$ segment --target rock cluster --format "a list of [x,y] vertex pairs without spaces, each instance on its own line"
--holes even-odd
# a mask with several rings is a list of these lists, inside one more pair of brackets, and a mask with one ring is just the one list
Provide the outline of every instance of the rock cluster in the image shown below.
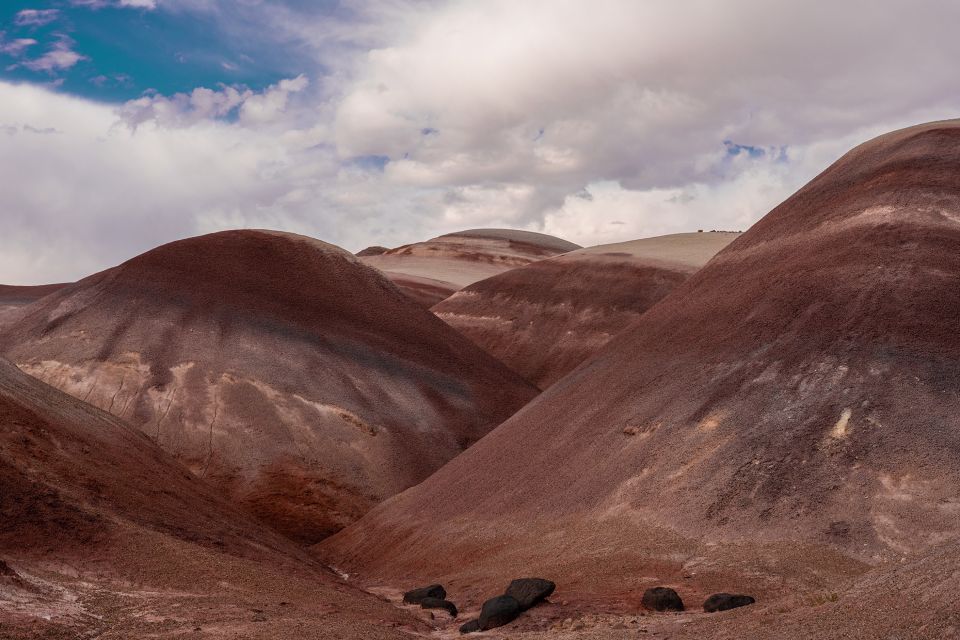
[[551,581],[540,578],[522,578],[511,581],[503,595],[499,595],[484,602],[478,619],[469,621],[460,627],[460,632],[464,634],[492,629],[508,624],[514,620],[523,612],[544,600],[554,592],[556,585]]
[[[678,593],[672,588],[659,586],[647,589],[644,593],[641,603],[647,609],[654,611],[685,611],[683,602]],[[722,611],[749,605],[755,603],[755,599],[747,595],[723,593],[714,594],[707,598],[703,605],[704,612],[710,613]]]

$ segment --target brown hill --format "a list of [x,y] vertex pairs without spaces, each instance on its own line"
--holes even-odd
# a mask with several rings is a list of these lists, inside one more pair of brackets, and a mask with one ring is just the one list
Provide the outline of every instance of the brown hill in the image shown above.
[[505,229],[475,229],[445,235],[423,242],[406,245],[375,255],[362,257],[365,263],[383,272],[403,291],[428,308],[469,284],[526,264],[580,248],[580,246],[552,236],[533,232]]
[[960,489],[960,337],[960,122],[924,125],[886,135],[854,149],[778,207],[650,310],[634,326],[428,480],[385,503],[318,549],[371,581],[395,581],[411,575],[450,580],[462,590],[493,588],[518,572],[547,574],[573,595],[601,593],[608,605],[637,602],[644,586],[680,585],[699,598],[710,591],[737,590],[770,601],[799,591],[832,586],[872,564],[909,557],[959,532],[957,496]]
[[395,288],[390,282],[343,250],[302,236],[259,231],[229,231],[170,243],[61,290],[35,304],[0,339],[10,359],[28,373],[136,425],[196,473],[216,485],[284,533],[303,541],[314,542],[358,517],[377,502],[421,480],[532,398],[536,390]]
[[30,286],[0,285],[0,329],[14,321],[19,310],[41,298],[68,285],[64,284],[57,284]]
[[433,307],[435,314],[541,389],[547,388],[597,351],[739,235],[735,233],[684,233],[582,249],[520,267],[475,283],[457,292]]
[[373,598],[349,588],[294,545],[237,510],[143,435],[114,417],[43,384],[0,359],[0,638],[125,638],[197,636],[266,638],[285,637],[404,637],[378,620],[415,628],[418,624]]

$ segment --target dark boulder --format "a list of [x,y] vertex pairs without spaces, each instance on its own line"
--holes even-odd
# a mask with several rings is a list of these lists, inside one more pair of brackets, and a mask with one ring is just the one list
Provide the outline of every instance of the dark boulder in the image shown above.
[[462,634],[474,633],[480,631],[480,627],[479,620],[475,619],[469,621],[465,623],[459,628],[459,632]]
[[484,631],[502,626],[511,622],[519,616],[521,612],[520,604],[514,597],[507,595],[502,595],[487,600],[482,606],[478,622],[480,630]]
[[419,604],[426,598],[436,598],[442,600],[446,598],[446,591],[441,585],[437,584],[412,590],[405,593],[403,599],[404,603]]
[[641,603],[645,608],[656,611],[684,611],[684,605],[680,597],[674,589],[665,587],[656,587],[645,590]]
[[755,599],[751,596],[725,593],[718,593],[710,596],[703,604],[703,610],[709,613],[723,611],[749,605],[755,603]]
[[456,606],[450,601],[443,599],[431,597],[428,597],[423,599],[420,603],[421,608],[426,609],[445,609],[454,618],[456,618],[458,613]]
[[554,582],[540,578],[522,578],[513,580],[505,591],[505,595],[515,598],[518,602],[522,611],[529,609],[552,594],[556,587]]

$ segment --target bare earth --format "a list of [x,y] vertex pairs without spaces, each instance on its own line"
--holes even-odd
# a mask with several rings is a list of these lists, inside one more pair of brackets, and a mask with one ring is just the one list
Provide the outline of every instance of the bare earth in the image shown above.
[[477,229],[448,234],[423,242],[403,246],[377,254],[362,257],[363,262],[383,272],[405,292],[428,308],[467,285],[532,262],[578,249],[577,245],[549,235],[509,229]]
[[316,549],[337,562],[361,584],[394,585],[449,580],[465,603],[498,593],[509,578],[538,573],[563,585],[556,596],[606,603],[610,614],[635,614],[644,587],[674,586],[696,606],[707,593],[720,590],[754,595],[759,604],[726,614],[657,617],[655,631],[671,637],[938,638],[956,634],[960,581],[956,562],[960,515],[960,340],[956,331],[960,303],[960,124],[952,121],[915,127],[880,137],[853,150],[773,211],[642,316],[633,326],[428,480],[391,499]]
[[537,390],[399,291],[387,279],[343,250],[299,235],[235,230],[174,242],[64,288],[25,309],[20,319],[0,336],[6,355],[25,371],[89,403],[113,413],[143,431],[195,473],[292,538],[311,544],[354,520],[377,502],[422,480],[530,400]]
[[117,419],[25,375],[5,361],[0,361],[0,552],[0,638],[116,638],[405,638],[401,630],[427,630],[426,626],[392,606],[348,586],[295,545],[240,512],[143,435]]
[[439,317],[541,389],[546,389],[604,346],[740,234],[734,233],[686,233],[581,249],[552,258],[538,261],[477,282],[455,293],[431,308]]
[[24,286],[0,285],[0,330],[15,321],[19,314],[20,309],[62,288],[67,284],[52,284],[50,285]]

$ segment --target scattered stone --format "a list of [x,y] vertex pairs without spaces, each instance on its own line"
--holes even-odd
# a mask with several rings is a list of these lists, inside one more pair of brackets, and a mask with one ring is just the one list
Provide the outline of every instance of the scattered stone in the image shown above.
[[753,604],[755,600],[753,597],[745,595],[724,593],[718,593],[710,596],[703,604],[703,610],[709,613],[723,611]]
[[459,632],[462,634],[466,634],[480,631],[480,624],[478,619],[468,621],[459,628]]
[[674,589],[665,587],[656,587],[645,590],[642,600],[642,605],[648,609],[656,611],[684,611],[684,605],[680,597]]
[[505,595],[515,598],[518,602],[522,611],[529,609],[552,594],[556,587],[554,582],[540,578],[522,578],[513,580],[505,591]]
[[446,598],[446,592],[442,585],[435,584],[406,592],[403,597],[403,602],[411,604],[419,604],[426,598],[436,598],[442,600]]
[[507,595],[502,595],[487,600],[482,606],[479,618],[479,628],[484,631],[505,625],[513,621],[520,615],[521,611],[520,604],[514,597]]
[[458,612],[456,607],[452,602],[440,598],[428,597],[421,600],[420,605],[422,609],[445,609],[453,618],[457,618]]
[[624,435],[631,436],[637,435],[639,431],[636,426],[628,426],[623,429],[623,431]]

